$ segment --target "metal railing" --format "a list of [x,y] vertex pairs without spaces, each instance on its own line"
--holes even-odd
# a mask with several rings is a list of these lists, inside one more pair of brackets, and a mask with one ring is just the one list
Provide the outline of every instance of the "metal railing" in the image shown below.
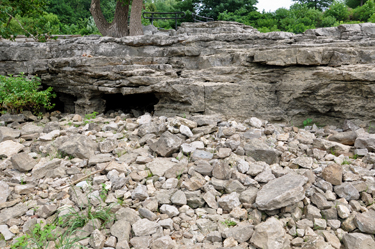
[[[153,20],[155,20],[162,19],[160,20],[174,19],[175,21],[175,28],[177,31],[177,20],[180,19],[184,19],[186,16],[187,15],[183,12],[143,12],[142,16],[146,19],[150,19],[151,20],[151,24],[153,24]],[[153,15],[174,15],[174,17],[156,17]],[[148,15],[152,15],[150,16],[145,16],[145,14]],[[184,15],[182,16],[177,16],[179,15]]]
[[[207,17],[198,15],[194,13],[192,13],[192,17],[195,23],[196,22],[207,22],[214,21],[214,19],[212,18]],[[196,18],[206,19],[204,20],[206,21],[203,21]]]

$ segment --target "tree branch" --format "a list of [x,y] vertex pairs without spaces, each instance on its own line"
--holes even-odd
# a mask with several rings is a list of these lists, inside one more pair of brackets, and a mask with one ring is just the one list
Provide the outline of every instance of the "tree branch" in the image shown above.
[[36,41],[38,41],[38,39],[28,31],[25,29],[24,28],[18,19],[17,19],[11,15],[12,14],[7,13],[8,17],[9,15],[11,19],[12,18],[16,20],[21,28],[23,30],[27,33]]
[[9,26],[11,19],[12,21],[12,16],[11,18],[10,16],[6,26],[7,28]]

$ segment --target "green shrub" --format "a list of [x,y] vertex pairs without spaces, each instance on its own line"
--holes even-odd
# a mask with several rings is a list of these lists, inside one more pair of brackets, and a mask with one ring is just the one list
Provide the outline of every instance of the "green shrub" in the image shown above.
[[368,22],[375,23],[375,12],[368,20]]
[[330,27],[334,26],[334,25],[336,22],[337,21],[335,17],[331,16],[326,16],[328,17],[324,17],[321,24],[322,27]]
[[344,21],[349,19],[349,15],[350,13],[348,8],[345,4],[345,3],[337,1],[334,1],[324,13],[324,16],[327,17],[331,16],[332,17],[336,18],[336,20],[340,21]]
[[368,21],[368,20],[375,12],[375,5],[374,0],[368,0],[364,5],[353,10],[353,17],[355,20],[362,21]]
[[38,113],[42,107],[48,110],[53,108],[54,104],[51,103],[51,99],[56,97],[56,94],[52,93],[52,88],[50,87],[43,91],[38,91],[41,85],[39,77],[34,77],[28,80],[22,72],[20,76],[14,77],[11,75],[8,77],[0,75],[0,109],[2,112],[19,113],[24,110],[28,110],[33,112]]

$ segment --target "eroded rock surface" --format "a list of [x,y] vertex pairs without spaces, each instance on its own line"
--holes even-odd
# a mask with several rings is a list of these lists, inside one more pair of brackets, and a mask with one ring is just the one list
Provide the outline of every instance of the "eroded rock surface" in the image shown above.
[[[287,120],[298,124],[307,118],[312,118],[324,124],[338,122],[351,118],[369,121],[375,118],[373,111],[375,102],[368,100],[373,98],[375,73],[373,65],[375,56],[375,24],[367,23],[309,30],[302,34],[296,34],[281,32],[261,33],[249,26],[233,22],[212,22],[208,23],[183,23],[177,31],[161,34],[139,36],[119,38],[105,37],[94,37],[74,38],[44,43],[22,42],[15,43],[5,41],[1,42],[0,75],[24,73],[41,76],[43,84],[54,87],[64,105],[65,112],[88,113],[105,111],[106,105],[113,105],[112,99],[124,95],[124,101],[134,95],[154,105],[155,113],[159,115],[169,115],[193,113],[208,114],[220,113],[226,116],[244,119],[253,116],[270,120]],[[344,144],[351,144],[353,137],[347,137]],[[151,102],[150,95],[143,94],[153,94],[156,98],[155,102]],[[334,142],[342,139],[334,137]]]

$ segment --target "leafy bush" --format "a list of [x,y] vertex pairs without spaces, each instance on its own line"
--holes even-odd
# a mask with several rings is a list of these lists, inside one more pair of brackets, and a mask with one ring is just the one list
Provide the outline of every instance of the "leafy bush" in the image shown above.
[[322,27],[330,27],[334,26],[334,25],[336,22],[337,21],[335,17],[331,16],[326,16],[328,17],[324,17],[321,24]]
[[375,23],[375,12],[368,20],[368,22]]
[[342,21],[348,20],[349,16],[350,13],[348,8],[345,4],[345,3],[338,1],[334,1],[332,5],[330,5],[328,9],[324,12],[324,16],[327,17],[333,17],[337,19],[335,20]]
[[56,97],[56,94],[52,93],[52,88],[50,87],[43,91],[39,91],[40,85],[41,85],[39,77],[34,77],[28,80],[22,72],[21,75],[17,77],[14,77],[11,75],[8,77],[0,75],[0,110],[9,112],[14,113],[19,113],[24,110],[28,110],[33,112],[38,113],[42,107],[48,110],[54,107],[54,104],[51,103],[51,99]]
[[28,38],[32,33],[37,39],[37,40],[42,42],[47,40],[51,34],[60,34],[60,22],[57,16],[53,14],[49,13],[38,17],[25,17],[17,16],[11,20],[9,24],[9,28],[15,36],[20,35],[26,35]]
[[353,10],[353,17],[355,20],[362,21],[368,21],[368,20],[375,12],[375,5],[374,0],[368,0],[364,5]]

